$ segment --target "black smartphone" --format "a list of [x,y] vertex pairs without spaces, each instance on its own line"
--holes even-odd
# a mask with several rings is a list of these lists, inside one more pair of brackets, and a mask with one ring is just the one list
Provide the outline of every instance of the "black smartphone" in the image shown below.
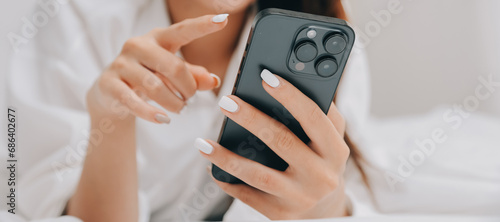
[[[253,106],[284,124],[306,144],[310,141],[300,125],[286,109],[263,89],[260,73],[263,69],[267,69],[287,80],[319,105],[322,110],[327,113],[335,94],[336,89],[354,43],[355,33],[344,20],[329,17],[278,9],[266,9],[256,15],[232,93]],[[254,135],[230,119],[226,117],[222,127],[218,142],[223,146],[233,152],[272,168],[284,171],[289,165],[277,155],[258,138]],[[232,183],[242,183],[242,181],[213,165],[212,174],[217,180]]]

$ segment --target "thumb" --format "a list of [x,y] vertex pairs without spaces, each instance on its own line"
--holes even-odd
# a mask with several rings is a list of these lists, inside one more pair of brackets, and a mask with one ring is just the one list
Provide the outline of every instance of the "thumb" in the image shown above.
[[212,90],[212,89],[220,87],[221,83],[221,79],[215,74],[209,72],[206,68],[199,66],[186,63],[187,67],[189,71],[193,76],[196,81],[197,85],[197,90]]

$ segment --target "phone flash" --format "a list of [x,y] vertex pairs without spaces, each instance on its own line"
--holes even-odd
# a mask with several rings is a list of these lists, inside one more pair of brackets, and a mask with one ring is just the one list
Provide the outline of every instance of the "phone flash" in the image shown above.
[[318,33],[314,30],[309,30],[307,33],[307,37],[311,39],[315,38],[317,34]]
[[300,71],[304,70],[305,66],[305,64],[301,62],[297,63],[295,66],[296,70]]

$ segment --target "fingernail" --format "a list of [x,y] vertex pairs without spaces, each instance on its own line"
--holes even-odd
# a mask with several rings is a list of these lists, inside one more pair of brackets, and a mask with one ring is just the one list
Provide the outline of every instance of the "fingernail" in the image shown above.
[[261,73],[261,77],[264,81],[265,83],[274,88],[278,87],[280,84],[280,82],[278,78],[268,70],[266,69],[264,69]]
[[211,154],[213,151],[213,146],[203,139],[199,138],[198,137],[195,141],[194,146],[201,151],[206,154]]
[[168,116],[160,114],[156,114],[155,116],[155,120],[159,122],[160,123],[162,123],[169,124],[171,120]]
[[229,14],[220,14],[218,15],[217,15],[212,18],[212,22],[216,23],[220,23],[224,22],[227,18]]
[[229,112],[234,112],[238,111],[239,107],[237,103],[233,100],[226,96],[223,96],[220,100],[218,104],[220,107]]
[[215,88],[219,88],[221,84],[221,80],[220,77],[215,74],[211,73],[210,76],[211,76],[215,79],[216,83],[216,84]]
[[174,93],[177,97],[183,101],[185,101],[184,96],[183,98],[182,94],[179,93],[181,92],[175,91]]

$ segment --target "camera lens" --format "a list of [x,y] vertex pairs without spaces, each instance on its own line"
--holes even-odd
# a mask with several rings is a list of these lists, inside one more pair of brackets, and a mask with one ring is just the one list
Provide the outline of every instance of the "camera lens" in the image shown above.
[[341,53],[345,48],[347,44],[347,43],[344,37],[340,34],[334,34],[326,39],[325,44],[326,51],[330,52],[328,53],[336,54]]
[[302,62],[309,62],[315,59],[317,55],[318,51],[316,47],[313,43],[309,42],[304,42],[299,44],[295,51],[297,59]]
[[336,62],[333,58],[323,58],[317,63],[316,68],[317,71],[319,75],[323,77],[327,77],[331,76],[335,74],[338,68],[338,66]]

